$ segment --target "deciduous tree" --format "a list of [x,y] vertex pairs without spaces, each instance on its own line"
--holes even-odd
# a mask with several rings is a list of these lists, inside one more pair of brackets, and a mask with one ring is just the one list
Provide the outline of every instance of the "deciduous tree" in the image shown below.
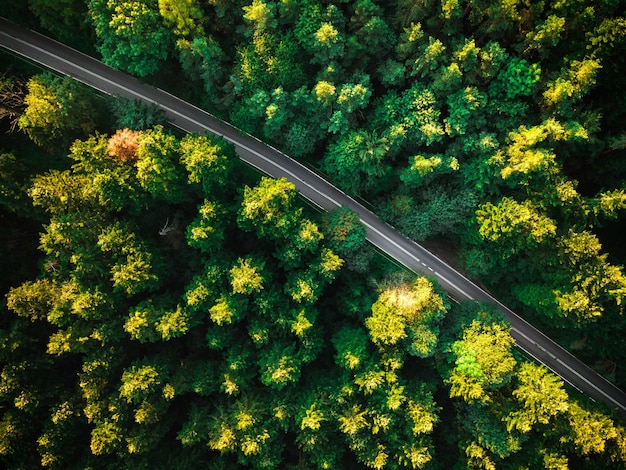
[[172,35],[163,23],[160,14],[157,0],[90,0],[88,4],[91,18],[100,43],[98,48],[102,54],[104,62],[111,66],[141,77],[155,73],[167,58],[172,46]]
[[366,322],[372,341],[383,350],[390,347],[403,345],[408,353],[420,357],[427,357],[433,354],[437,343],[438,326],[445,312],[445,306],[442,299],[435,291],[432,285],[426,278],[420,277],[412,284],[394,286],[384,290],[372,307],[372,315],[367,318]]
[[59,144],[66,147],[73,138],[86,135],[94,130],[97,117],[97,107],[90,90],[67,76],[61,79],[50,74],[43,74],[32,77],[27,83],[28,93],[24,99],[25,109],[18,121],[19,128],[26,132],[33,141],[39,145],[50,149]]

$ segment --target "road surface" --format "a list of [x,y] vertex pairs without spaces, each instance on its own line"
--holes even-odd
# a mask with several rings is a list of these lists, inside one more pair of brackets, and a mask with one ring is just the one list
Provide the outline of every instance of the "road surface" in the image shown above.
[[626,414],[626,394],[598,374],[464,276],[415,242],[410,241],[367,209],[312,171],[274,148],[220,120],[200,109],[162,90],[149,86],[126,74],[112,69],[92,58],[42,35],[19,27],[0,17],[0,46],[59,73],[68,75],[107,94],[140,100],[158,105],[174,125],[187,132],[218,134],[233,143],[240,158],[267,175],[278,178],[283,176],[294,183],[302,195],[320,208],[327,210],[346,205],[358,213],[367,230],[367,239],[378,248],[416,273],[436,277],[441,286],[456,300],[485,302],[495,305],[511,324],[511,333],[519,348],[537,361],[545,365],[571,385],[588,396]]

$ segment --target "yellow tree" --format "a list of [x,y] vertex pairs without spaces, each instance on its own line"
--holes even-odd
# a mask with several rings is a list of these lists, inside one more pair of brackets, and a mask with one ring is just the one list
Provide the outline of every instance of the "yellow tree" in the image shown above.
[[393,347],[399,348],[402,344],[409,353],[419,357],[427,357],[433,354],[437,343],[439,329],[438,326],[446,310],[445,304],[428,279],[421,277],[410,284],[406,283],[391,286],[383,290],[372,307],[372,315],[366,319],[366,325],[370,333],[371,340],[383,350]]

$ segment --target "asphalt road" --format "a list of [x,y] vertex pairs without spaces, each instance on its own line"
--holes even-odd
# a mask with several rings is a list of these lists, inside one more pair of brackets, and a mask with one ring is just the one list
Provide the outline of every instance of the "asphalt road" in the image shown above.
[[274,148],[162,90],[149,86],[126,74],[112,69],[92,58],[40,34],[19,27],[0,17],[0,46],[59,73],[68,75],[105,93],[155,103],[163,109],[171,123],[183,130],[189,132],[218,134],[235,145],[238,155],[245,161],[262,172],[273,177],[284,177],[293,182],[304,197],[321,208],[329,210],[339,206],[348,206],[357,212],[366,228],[368,240],[381,250],[416,273],[436,277],[441,286],[456,300],[485,302],[495,305],[511,323],[513,336],[518,347],[537,361],[545,365],[571,385],[595,400],[601,401],[626,414],[626,394],[594,371],[468,279],[418,244],[406,238],[371,212],[318,175]]

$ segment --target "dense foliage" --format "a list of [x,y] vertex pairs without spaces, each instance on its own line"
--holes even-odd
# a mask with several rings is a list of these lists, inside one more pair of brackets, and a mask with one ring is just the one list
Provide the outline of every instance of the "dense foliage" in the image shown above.
[[[7,59],[0,82],[0,123],[13,132],[0,143],[0,260],[3,267],[0,344],[0,462],[8,468],[197,468],[554,468],[623,468],[626,460],[626,431],[618,418],[565,388],[561,380],[516,353],[506,323],[486,306],[449,304],[433,281],[396,272],[364,244],[364,228],[347,208],[322,216],[302,206],[291,182],[260,178],[240,164],[229,146],[209,136],[177,136],[165,129],[157,109],[121,100],[106,106],[104,100],[71,80],[22,69]],[[626,21],[621,1],[499,2],[488,0],[395,1],[255,0],[31,0],[15,7],[0,6],[0,13],[91,51],[95,46],[106,63],[167,87],[320,169],[346,192],[368,199],[382,216],[416,240],[444,239],[455,247],[462,268],[621,387],[626,386],[623,307],[626,279],[620,264],[626,261],[619,234],[626,202],[625,130]]]
[[39,276],[9,290],[2,326],[0,393],[2,410],[0,454],[6,467],[95,468],[196,468],[200,466],[264,468],[446,468],[450,465],[483,468],[524,462],[561,468],[570,460],[585,469],[626,462],[626,430],[585,402],[569,398],[562,381],[535,364],[516,358],[507,325],[488,308],[470,304],[451,307],[431,280],[401,273],[378,258],[347,263],[335,253],[355,254],[363,247],[365,232],[352,212],[343,208],[323,216],[306,213],[291,182],[257,177],[235,158],[232,147],[204,136],[175,137],[159,126],[141,131],[124,130],[75,141],[70,150],[71,169],[46,171],[35,176],[26,190],[35,207],[42,208],[47,218],[40,236]]
[[[620,266],[626,255],[613,233],[623,226],[622,212],[625,205],[624,122],[626,27],[622,1],[507,2],[485,1],[332,1],[310,0],[253,1],[92,0],[85,3],[104,62],[177,88],[179,72],[188,79],[180,92],[244,129],[317,166],[345,191],[364,197],[406,234],[419,240],[445,237],[459,250],[459,261],[468,273],[488,285],[506,301],[621,385],[626,385],[620,365],[626,358],[618,340],[626,326],[621,307],[626,281]],[[32,10],[47,28],[58,12],[33,0]],[[603,238],[616,253],[612,259],[603,254]],[[77,11],[85,11],[84,2],[73,0]]]

